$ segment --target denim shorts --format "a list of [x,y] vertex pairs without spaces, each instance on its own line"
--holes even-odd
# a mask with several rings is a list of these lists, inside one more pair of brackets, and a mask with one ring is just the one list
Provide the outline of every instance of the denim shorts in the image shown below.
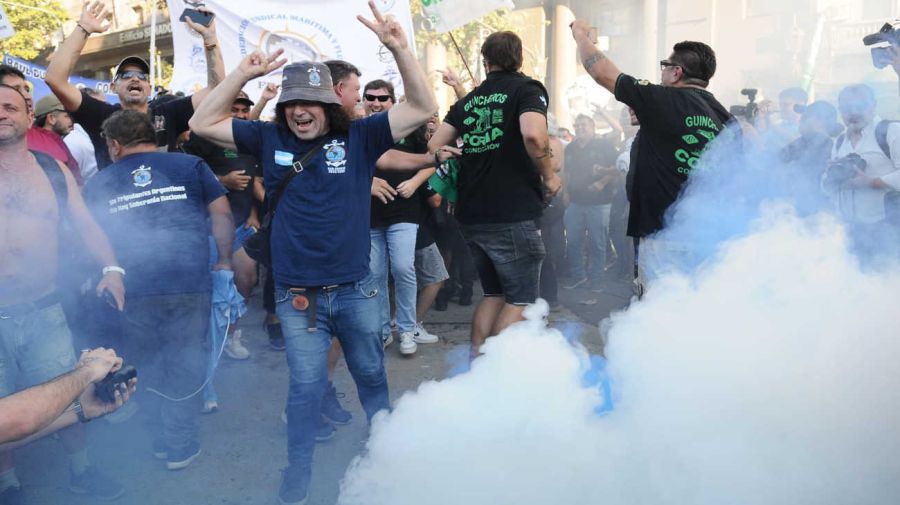
[[62,307],[59,302],[22,315],[0,318],[0,397],[7,396],[19,390],[48,381],[72,370],[76,362],[72,339]]
[[511,223],[461,225],[461,230],[471,250],[474,263],[479,274],[485,296],[503,296],[508,304],[523,305],[533,303],[539,295],[539,282],[541,266],[545,254],[545,250],[538,226],[533,220]]
[[417,285],[419,290],[431,285],[439,283],[448,280],[449,276],[442,257],[435,242],[428,246],[415,250],[415,265]]

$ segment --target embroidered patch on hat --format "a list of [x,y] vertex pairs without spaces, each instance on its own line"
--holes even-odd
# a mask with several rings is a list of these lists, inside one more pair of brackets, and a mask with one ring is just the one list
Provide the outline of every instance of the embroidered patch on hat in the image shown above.
[[309,85],[317,87],[321,86],[321,78],[320,74],[319,69],[314,66],[308,69],[309,77]]

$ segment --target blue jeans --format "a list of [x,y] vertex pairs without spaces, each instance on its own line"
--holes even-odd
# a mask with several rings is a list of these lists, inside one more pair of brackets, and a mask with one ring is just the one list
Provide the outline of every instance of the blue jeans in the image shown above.
[[170,450],[179,450],[199,441],[199,430],[196,419],[201,406],[201,396],[195,393],[205,382],[210,344],[208,334],[211,305],[211,294],[206,292],[162,295],[130,296],[121,317],[122,329],[121,355],[138,369],[140,389],[152,388],[172,398],[165,399],[150,391],[141,391],[139,396],[147,427],[155,440],[164,442]]
[[595,282],[600,280],[605,266],[611,208],[611,204],[586,205],[571,203],[565,211],[564,221],[567,241],[567,255],[570,275],[573,280],[578,280],[587,277],[583,249],[585,233],[589,236],[592,271],[591,279]]
[[394,280],[397,327],[400,332],[414,332],[416,323],[416,304],[417,288],[415,266],[415,245],[418,225],[413,223],[398,223],[385,228],[371,228],[370,233],[371,244],[370,261],[370,269],[379,292],[377,296],[381,313],[381,329],[383,337],[391,334],[388,286],[388,267]]
[[315,432],[320,419],[321,405],[327,382],[327,357],[333,335],[339,339],[350,372],[356,384],[360,401],[370,421],[377,412],[390,407],[386,374],[383,361],[384,354],[381,337],[379,308],[375,284],[370,276],[360,282],[345,284],[330,290],[320,290],[316,296],[315,331],[309,331],[310,322],[308,316],[309,309],[298,310],[291,304],[296,295],[289,292],[289,286],[276,285],[276,311],[280,319],[285,339],[290,378],[287,407],[288,429],[288,459],[291,466],[306,472],[310,471],[315,442]]

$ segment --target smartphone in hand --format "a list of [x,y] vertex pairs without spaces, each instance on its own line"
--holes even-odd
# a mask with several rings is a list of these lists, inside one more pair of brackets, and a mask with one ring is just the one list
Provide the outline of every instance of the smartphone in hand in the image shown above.
[[189,19],[193,22],[205,26],[209,26],[215,16],[215,14],[211,12],[205,12],[190,8],[186,8],[178,19],[181,21],[185,21],[185,19]]

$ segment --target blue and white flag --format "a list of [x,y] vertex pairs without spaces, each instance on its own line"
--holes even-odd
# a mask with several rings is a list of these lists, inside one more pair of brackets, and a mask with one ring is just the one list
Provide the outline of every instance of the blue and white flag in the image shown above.
[[[227,73],[233,70],[246,55],[258,49],[268,53],[284,48],[288,63],[307,60],[318,61],[337,59],[348,61],[361,69],[363,83],[376,79],[391,81],[402,95],[402,85],[396,63],[392,55],[371,31],[356,19],[357,14],[372,20],[372,14],[365,0],[207,0],[204,5],[216,14],[216,30]],[[206,86],[207,75],[205,54],[202,38],[190,32],[186,25],[178,20],[185,7],[191,7],[191,3],[184,0],[168,0],[168,6],[172,20],[175,62],[174,74],[170,85],[172,89],[192,93]],[[403,0],[376,0],[377,5],[384,16],[391,15],[401,24],[409,38],[410,47],[414,48],[412,20],[408,2]],[[277,71],[250,82],[243,90],[255,101],[268,83],[281,84],[281,72]]]

